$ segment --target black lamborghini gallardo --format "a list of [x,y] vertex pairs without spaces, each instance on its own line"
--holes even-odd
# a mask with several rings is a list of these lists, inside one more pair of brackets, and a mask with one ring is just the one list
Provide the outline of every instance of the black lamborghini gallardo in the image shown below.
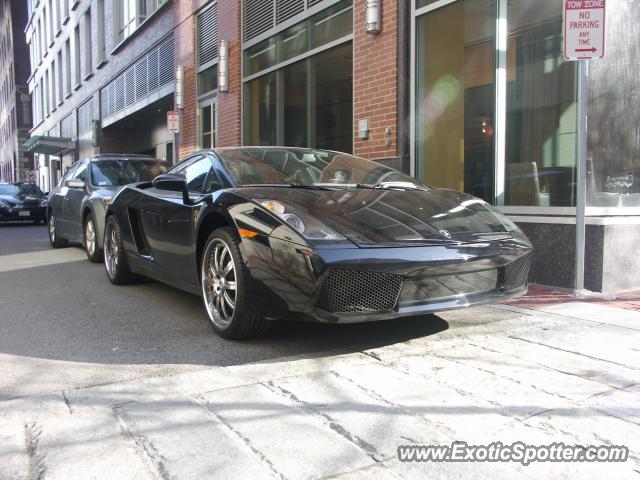
[[140,274],[201,296],[215,332],[227,338],[242,338],[263,333],[274,318],[337,323],[390,319],[496,301],[526,293],[531,247],[527,237],[513,223],[482,200],[452,190],[433,188],[387,166],[339,152],[284,147],[239,147],[204,151],[194,154],[151,182],[128,185],[117,194],[108,208],[104,242],[105,267],[109,279],[116,284],[127,283]]

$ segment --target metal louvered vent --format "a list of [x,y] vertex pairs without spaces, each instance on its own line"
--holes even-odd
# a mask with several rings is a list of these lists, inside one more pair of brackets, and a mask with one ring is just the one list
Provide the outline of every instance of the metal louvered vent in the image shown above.
[[60,127],[61,137],[70,139],[74,137],[73,126],[73,122],[72,113],[63,118],[60,123]]
[[92,125],[93,115],[93,99],[86,102],[77,109],[78,127],[78,134],[80,134],[91,129]]
[[498,279],[498,286],[502,292],[508,292],[518,289],[527,285],[527,281],[530,268],[531,259],[531,255],[527,254],[501,268]]
[[148,78],[147,65],[148,63],[147,57],[146,55],[135,64],[135,80],[136,102],[144,98],[148,92]]
[[324,0],[307,0],[307,7],[309,8],[314,6],[318,4]]
[[100,116],[103,120],[112,116],[141,100],[165,85],[174,81],[174,40],[170,38],[157,45],[137,60],[107,85],[100,90]]
[[[124,77],[123,90],[125,84],[127,87],[124,93],[124,106],[127,107],[135,103],[136,99],[135,92],[136,74],[134,66],[127,68]],[[117,104],[116,109],[120,110]]]
[[159,86],[162,86],[173,81],[175,76],[174,69],[174,43],[172,38],[171,41],[165,42],[159,46],[158,50],[159,60],[159,71],[158,78]]
[[265,32],[274,26],[274,14],[272,1],[264,0],[244,0],[244,40],[247,41]]
[[198,66],[204,65],[218,57],[218,28],[217,21],[218,15],[217,2],[200,14],[197,19],[197,32],[198,38],[197,42],[198,54]]
[[403,285],[403,277],[395,274],[339,269],[330,269],[324,279],[316,303],[317,307],[332,313],[373,312],[391,311],[395,308]]
[[281,23],[294,16],[304,11],[305,7],[304,0],[277,0],[276,7],[276,23]]
[[147,64],[148,70],[148,88],[150,92],[151,92],[158,88],[158,57],[159,53],[157,49],[153,49],[147,56],[148,60]]

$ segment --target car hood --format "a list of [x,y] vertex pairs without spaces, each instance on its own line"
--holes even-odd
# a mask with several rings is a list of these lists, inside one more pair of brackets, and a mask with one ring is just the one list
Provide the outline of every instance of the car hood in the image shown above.
[[247,197],[256,200],[267,199],[280,201],[298,211],[312,216],[361,247],[385,245],[392,246],[420,245],[437,243],[482,242],[511,238],[508,228],[509,221],[483,201],[467,194],[445,189],[415,190],[367,189],[354,188],[350,189],[322,190],[300,189],[285,187],[246,187],[238,190]]
[[26,205],[35,205],[41,202],[46,199],[46,197],[42,197],[23,195],[0,195],[0,199],[12,206],[25,204]]
[[124,186],[97,186],[93,188],[93,194],[100,197],[111,198],[115,196],[118,192],[124,188]]

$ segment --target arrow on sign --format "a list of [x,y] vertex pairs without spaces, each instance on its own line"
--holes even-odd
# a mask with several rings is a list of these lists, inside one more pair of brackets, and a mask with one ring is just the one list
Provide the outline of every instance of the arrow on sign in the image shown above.
[[592,48],[584,49],[575,49],[575,52],[590,52],[594,53],[598,50],[594,47],[590,47]]

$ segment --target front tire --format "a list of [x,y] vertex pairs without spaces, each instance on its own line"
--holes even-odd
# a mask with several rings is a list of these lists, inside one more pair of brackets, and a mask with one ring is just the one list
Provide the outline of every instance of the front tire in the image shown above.
[[53,248],[63,248],[68,246],[68,240],[60,237],[59,236],[57,231],[56,218],[54,214],[50,212],[48,218],[48,227],[49,237],[50,243]]
[[123,244],[120,228],[114,217],[110,215],[106,222],[104,240],[103,244],[104,260],[106,272],[109,279],[113,284],[120,285],[128,284],[134,282],[138,277],[130,271]]
[[98,248],[97,235],[96,222],[93,213],[89,213],[85,219],[83,231],[84,232],[83,241],[88,260],[94,263],[99,263],[103,261],[104,255],[102,249]]
[[257,310],[251,300],[249,284],[250,279],[249,272],[242,259],[234,232],[228,228],[221,228],[214,231],[207,240],[201,262],[201,281],[204,304],[212,326],[218,335],[228,339],[237,339],[255,337],[266,333],[270,324]]

